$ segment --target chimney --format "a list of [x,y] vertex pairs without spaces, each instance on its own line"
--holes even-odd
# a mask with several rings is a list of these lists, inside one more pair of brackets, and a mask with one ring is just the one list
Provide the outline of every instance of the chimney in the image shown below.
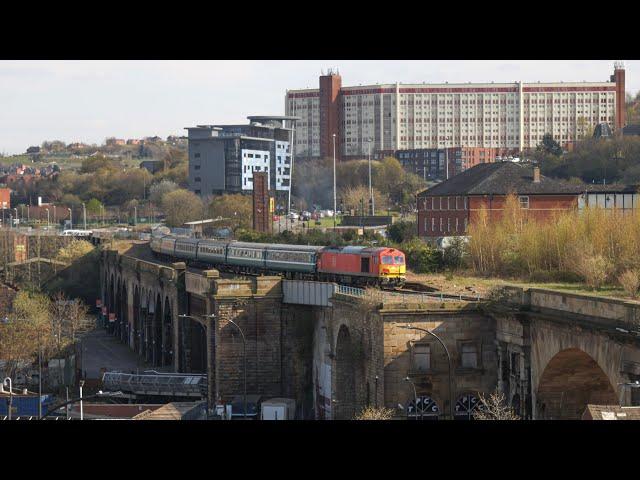
[[539,166],[535,165],[533,169],[533,183],[540,183],[540,170]]

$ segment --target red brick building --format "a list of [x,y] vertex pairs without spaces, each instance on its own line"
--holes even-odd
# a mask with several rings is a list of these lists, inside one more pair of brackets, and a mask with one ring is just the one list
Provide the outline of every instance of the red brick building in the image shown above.
[[10,208],[11,204],[10,199],[11,188],[0,188],[0,209],[4,208],[5,209]]
[[466,235],[470,224],[476,220],[482,210],[486,209],[490,221],[499,219],[504,209],[507,196],[511,194],[517,195],[521,206],[529,212],[529,217],[541,220],[550,219],[559,212],[579,208],[579,198],[584,199],[587,193],[613,194],[630,192],[632,187],[593,185],[575,185],[542,176],[538,167],[528,163],[497,162],[479,164],[418,194],[418,236],[425,238],[434,238],[446,236]]

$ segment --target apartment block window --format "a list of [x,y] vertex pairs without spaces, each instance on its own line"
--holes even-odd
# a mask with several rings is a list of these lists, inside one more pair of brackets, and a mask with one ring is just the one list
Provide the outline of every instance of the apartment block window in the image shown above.
[[443,232],[443,219],[441,216],[440,221],[440,227],[439,231],[442,232]]
[[520,207],[524,209],[528,209],[529,207],[529,197],[527,196],[519,196],[519,201]]
[[463,368],[477,368],[478,364],[478,359],[477,344],[470,342],[466,342],[461,344],[461,364]]
[[430,219],[432,220],[431,224],[431,228],[432,232],[435,231],[435,218],[433,217]]
[[431,353],[430,344],[425,344],[419,343],[413,345],[413,367],[416,372],[428,372],[431,368]]
[[200,153],[194,153],[194,158],[200,158]]
[[200,170],[201,166],[199,165],[194,165],[194,170]]
[[194,180],[196,182],[201,182],[201,177],[195,177]]

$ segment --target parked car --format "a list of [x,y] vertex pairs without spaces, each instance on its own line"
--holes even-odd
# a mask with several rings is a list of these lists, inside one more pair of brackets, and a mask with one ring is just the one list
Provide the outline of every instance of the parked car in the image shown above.
[[287,217],[291,220],[297,220],[299,219],[299,215],[298,214],[294,212],[290,212]]

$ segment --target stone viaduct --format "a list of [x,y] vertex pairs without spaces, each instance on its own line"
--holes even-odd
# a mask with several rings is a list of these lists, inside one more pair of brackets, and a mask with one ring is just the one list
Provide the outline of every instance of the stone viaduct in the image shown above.
[[[469,418],[482,405],[477,394],[487,394],[498,388],[524,419],[579,419],[587,403],[640,404],[639,389],[618,388],[618,384],[640,378],[640,303],[538,289],[504,288],[500,296],[480,302],[409,298],[356,297],[335,292],[328,303],[311,305],[286,301],[280,277],[222,278],[218,271],[187,268],[184,263],[164,263],[147,256],[105,249],[101,256],[102,301],[113,321],[107,328],[150,364],[167,371],[207,373],[209,406],[243,393],[243,343],[236,324],[246,336],[247,393],[296,399],[298,418],[350,419],[365,405],[387,406],[399,416],[424,419]],[[420,331],[403,328],[409,326],[430,330],[443,340],[451,356],[451,373],[447,354],[433,337]],[[449,373],[453,390],[449,391]]]

